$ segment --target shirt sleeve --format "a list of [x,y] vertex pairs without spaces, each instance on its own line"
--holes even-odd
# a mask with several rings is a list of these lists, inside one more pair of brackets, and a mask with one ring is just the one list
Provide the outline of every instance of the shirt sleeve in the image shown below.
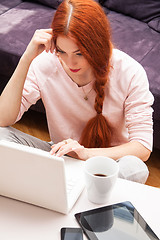
[[152,105],[154,100],[153,96],[149,90],[149,85],[147,76],[145,71],[142,66],[139,66],[139,67],[136,72],[133,76],[129,85],[128,94],[128,95],[125,101],[125,112],[126,126],[128,130],[129,137],[129,141],[133,141],[134,140],[138,141],[150,150],[152,150],[153,142],[153,121],[152,116],[153,112]]
[[36,75],[34,71],[33,62],[32,63],[30,66],[25,82],[23,90],[21,104],[19,113],[17,117],[16,122],[21,118],[25,111],[27,111],[30,107],[30,106],[35,104],[41,97],[40,91],[36,77]]

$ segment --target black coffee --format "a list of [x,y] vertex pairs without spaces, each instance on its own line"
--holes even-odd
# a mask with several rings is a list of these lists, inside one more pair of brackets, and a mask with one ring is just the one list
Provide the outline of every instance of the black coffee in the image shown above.
[[100,174],[96,173],[98,174],[94,174],[94,176],[102,177],[106,177],[108,176],[104,174]]

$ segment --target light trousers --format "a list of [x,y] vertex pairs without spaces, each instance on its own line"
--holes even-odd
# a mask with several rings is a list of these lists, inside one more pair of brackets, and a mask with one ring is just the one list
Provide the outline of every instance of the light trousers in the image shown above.
[[[117,161],[119,165],[119,177],[125,179],[141,183],[145,183],[148,177],[149,173],[148,169],[146,165],[142,160],[135,156],[129,155],[127,155],[117,160]],[[4,140],[21,144],[36,148],[38,148],[48,152],[51,150],[51,146],[54,142],[49,142],[43,141],[37,138],[22,132],[14,128],[10,127],[0,127],[0,140]]]

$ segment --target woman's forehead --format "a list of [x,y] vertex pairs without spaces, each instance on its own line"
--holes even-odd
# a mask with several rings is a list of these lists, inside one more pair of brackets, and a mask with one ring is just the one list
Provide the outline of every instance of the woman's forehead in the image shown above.
[[79,50],[79,49],[78,45],[77,45],[75,40],[73,38],[65,36],[58,36],[56,42],[57,48],[58,46],[61,50],[69,52],[72,51],[70,52],[75,52]]

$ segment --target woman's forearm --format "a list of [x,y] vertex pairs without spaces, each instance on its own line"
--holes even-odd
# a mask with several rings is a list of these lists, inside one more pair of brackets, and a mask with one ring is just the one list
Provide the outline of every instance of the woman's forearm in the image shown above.
[[60,157],[66,154],[70,155],[69,156],[83,160],[87,160],[89,158],[96,156],[104,156],[109,157],[115,160],[119,160],[118,159],[127,155],[131,155],[136,156],[142,160],[143,161],[147,161],[150,155],[151,151],[139,142],[137,141],[132,141],[118,146],[106,148],[86,148],[82,146],[76,141],[72,139],[67,139],[55,144],[52,145],[51,154],[55,154],[55,155]]
[[0,97],[0,126],[6,126],[10,125],[14,123],[18,115],[20,109],[22,94],[23,89],[25,80],[32,60],[45,50],[48,52],[49,51],[53,52],[54,46],[52,39],[52,29],[43,29],[41,30],[36,30],[29,44],[26,49],[25,53],[22,56],[16,69],[8,83],[2,93]]
[[17,67],[11,78],[3,91],[0,97],[0,126],[7,126],[12,125],[15,121],[18,115],[20,109],[22,94],[23,89],[25,80],[27,75],[28,70],[31,62],[25,54],[21,57],[21,58]]
[[151,151],[149,150],[140,143],[141,142],[136,141],[132,141],[127,143],[126,143],[119,146],[112,147],[106,148],[90,148],[86,149],[86,159],[91,157],[99,155],[104,156],[106,156],[112,158],[116,160],[124,156],[128,155],[132,155],[136,156],[142,160],[143,161],[147,161],[150,155]]

